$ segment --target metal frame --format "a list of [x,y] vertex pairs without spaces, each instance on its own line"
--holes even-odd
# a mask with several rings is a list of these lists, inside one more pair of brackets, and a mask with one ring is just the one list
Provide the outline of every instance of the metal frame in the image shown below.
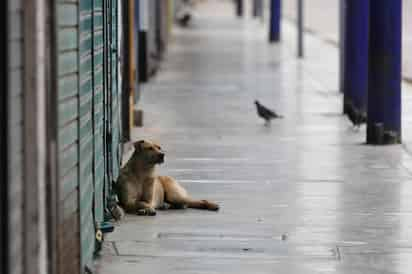
[[298,58],[303,58],[304,56],[304,1],[302,0],[298,0],[297,3],[297,16],[298,36]]
[[58,150],[58,71],[58,56],[57,33],[57,1],[53,0],[47,0],[47,13],[48,23],[47,28],[49,32],[48,39],[46,42],[48,50],[46,53],[47,79],[46,95],[47,105],[47,114],[46,118],[47,122],[46,132],[47,138],[47,167],[46,186],[47,196],[46,200],[47,216],[47,231],[48,239],[47,243],[48,273],[59,273],[59,249],[61,245],[58,235],[60,234],[59,221],[59,194],[58,187],[59,183]]
[[[0,92],[0,151],[2,151],[0,158],[0,233],[0,273],[8,273],[8,254],[7,252],[8,248],[8,193],[8,167],[7,154],[3,151],[7,151],[8,143],[7,137],[8,111],[8,73],[0,73],[0,80],[2,92]],[[1,28],[1,33],[4,33],[7,38],[8,30],[8,0],[2,1],[1,10],[2,15],[0,24]],[[3,61],[8,59],[8,47],[7,43],[2,43],[2,48],[1,52]],[[8,62],[3,62],[3,68],[5,72],[7,72],[7,66]]]
[[128,123],[128,128],[123,128],[124,137],[128,138],[124,141],[129,141],[131,137],[131,130],[133,126],[134,122],[134,113],[133,109],[134,105],[134,96],[136,89],[136,55],[134,43],[135,43],[135,36],[137,35],[135,27],[135,0],[128,0],[129,4],[128,5],[128,58],[129,58],[128,63],[128,89],[124,91],[123,97],[127,97],[128,102],[127,106],[125,104],[124,107],[127,107],[127,110],[125,108],[123,113],[128,113],[127,121]]
[[42,79],[42,68],[44,65],[39,58],[39,50],[42,50],[39,41],[42,37],[39,33],[40,22],[38,22],[37,18],[40,6],[38,1],[28,1],[24,7],[24,21],[23,25],[24,45],[23,49],[24,55],[24,68],[23,113],[23,164],[24,168],[23,183],[24,189],[23,193],[24,209],[24,225],[25,229],[23,234],[24,258],[24,273],[31,273],[35,274],[39,271],[40,263],[40,252],[35,254],[31,252],[40,246],[40,215],[39,194],[40,177],[43,167],[40,158],[41,150],[45,148],[40,146],[42,132],[41,131],[41,124],[45,122],[37,118],[42,115],[44,110],[40,108],[42,104],[41,99],[42,93],[39,89]]
[[121,102],[122,130],[123,134],[122,138],[122,142],[126,142],[130,140],[130,117],[129,113],[130,107],[130,100],[129,96],[130,84],[131,78],[130,80],[131,75],[129,67],[131,66],[131,59],[130,52],[128,48],[130,44],[130,40],[131,36],[129,35],[130,31],[129,32],[130,27],[129,26],[130,22],[129,18],[130,12],[129,5],[129,1],[121,1],[122,9],[121,7],[122,15],[122,29],[120,30],[122,33],[121,65],[122,81],[122,91]]

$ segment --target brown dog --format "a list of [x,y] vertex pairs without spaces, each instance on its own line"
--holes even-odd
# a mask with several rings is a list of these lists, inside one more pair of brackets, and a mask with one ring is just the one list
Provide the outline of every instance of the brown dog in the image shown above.
[[205,200],[195,200],[190,197],[185,189],[181,186],[171,177],[155,175],[155,165],[163,163],[165,154],[158,145],[151,142],[142,140],[134,143],[135,150],[131,158],[128,162],[121,170],[116,188],[120,203],[127,213],[133,213],[141,215],[156,215],[156,209],[179,208],[192,208],[216,211],[220,208],[218,205]]

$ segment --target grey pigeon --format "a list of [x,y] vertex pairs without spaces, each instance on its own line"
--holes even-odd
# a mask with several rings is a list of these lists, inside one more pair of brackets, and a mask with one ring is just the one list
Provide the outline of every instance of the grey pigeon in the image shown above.
[[355,127],[359,128],[361,124],[362,124],[366,123],[367,119],[365,114],[358,110],[351,104],[347,106],[347,114],[348,118],[352,123],[354,126]]
[[186,27],[187,27],[189,22],[191,19],[191,15],[187,13],[186,14],[182,16],[182,17],[178,19],[181,26]]
[[259,116],[260,117],[264,119],[267,125],[272,119],[276,119],[283,118],[283,116],[278,114],[274,111],[270,109],[269,109],[261,104],[256,100],[255,99],[255,104],[257,109],[257,113]]

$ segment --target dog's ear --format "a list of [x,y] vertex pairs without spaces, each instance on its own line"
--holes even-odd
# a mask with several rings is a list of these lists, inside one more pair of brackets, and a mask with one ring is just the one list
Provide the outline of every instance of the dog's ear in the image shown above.
[[134,144],[135,151],[139,153],[140,151],[141,153],[142,148],[142,144],[146,141],[142,140],[138,140],[140,141],[136,141]]

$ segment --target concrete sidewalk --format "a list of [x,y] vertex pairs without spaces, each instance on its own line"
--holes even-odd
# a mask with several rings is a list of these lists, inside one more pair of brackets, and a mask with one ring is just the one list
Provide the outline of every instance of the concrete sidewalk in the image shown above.
[[[299,62],[295,57],[295,29],[287,23],[283,24],[283,42],[278,45],[267,45],[266,29],[259,22],[235,19],[230,1],[207,0],[203,2],[192,27],[175,31],[174,41],[158,76],[144,88],[140,105],[145,110],[145,127],[134,131],[135,139],[148,138],[159,141],[167,151],[165,164],[159,169],[159,173],[174,176],[196,197],[209,199],[221,203],[221,209],[218,213],[187,210],[161,212],[155,217],[128,216],[112,234],[107,235],[102,258],[98,262],[98,273],[185,274],[270,273],[308,274],[317,273],[386,273],[412,273],[412,158],[403,146],[374,147],[363,145],[365,128],[355,131],[341,114],[341,96],[338,92],[337,64],[338,54],[336,48],[314,37],[307,37],[308,58]],[[270,127],[265,127],[256,115],[253,103],[255,97],[284,115],[286,119],[274,121]],[[409,106],[411,97],[405,95],[404,102]],[[406,131],[405,140],[412,140]]]

